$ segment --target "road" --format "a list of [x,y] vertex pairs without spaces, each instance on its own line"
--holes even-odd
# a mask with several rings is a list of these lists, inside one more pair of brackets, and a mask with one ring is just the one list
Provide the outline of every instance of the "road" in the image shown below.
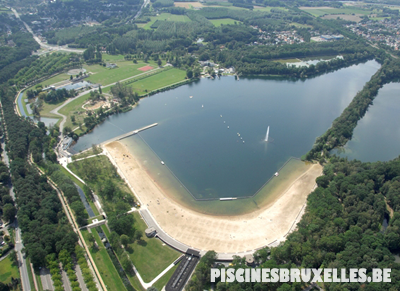
[[137,13],[134,18],[135,20],[139,17],[140,17],[142,9],[144,8],[149,4],[150,0],[144,0],[144,2],[140,9]]
[[44,43],[36,36],[32,30],[28,25],[28,24],[23,21],[18,13],[15,9],[10,7],[10,8],[13,12],[16,18],[20,20],[24,25],[28,32],[32,34],[32,35],[35,40],[41,47],[42,48],[50,50],[56,50],[56,51],[60,50],[68,52],[79,53],[83,53],[84,50],[82,49],[73,49],[69,48],[66,46],[52,46]]
[[53,284],[51,277],[50,271],[46,268],[42,268],[40,271],[40,276],[42,284],[43,290],[51,290],[51,291],[55,290]]
[[16,228],[15,239],[15,251],[17,252],[17,256],[19,264],[19,269],[21,277],[22,289],[25,291],[30,291],[31,289],[29,278],[28,274],[27,265],[25,258],[21,251],[23,249],[23,245],[21,237],[21,233],[19,228]]

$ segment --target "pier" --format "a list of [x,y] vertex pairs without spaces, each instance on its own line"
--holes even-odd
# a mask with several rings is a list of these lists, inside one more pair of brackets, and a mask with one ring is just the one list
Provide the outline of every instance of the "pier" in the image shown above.
[[128,132],[113,138],[108,140],[101,143],[101,145],[106,145],[104,144],[110,143],[115,141],[119,141],[123,139],[136,134],[140,132],[156,126],[158,125],[158,123],[154,123],[150,125],[148,125],[139,129]]

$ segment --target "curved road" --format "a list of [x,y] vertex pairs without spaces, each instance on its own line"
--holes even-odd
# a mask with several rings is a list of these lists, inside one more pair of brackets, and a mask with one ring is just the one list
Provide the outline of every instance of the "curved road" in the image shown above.
[[52,46],[44,43],[36,36],[32,30],[28,25],[28,24],[23,21],[17,11],[13,8],[9,7],[12,11],[17,19],[18,19],[22,22],[29,33],[31,33],[36,42],[41,46],[41,48],[52,50],[59,50],[76,53],[83,53],[84,50],[82,49],[74,49],[68,48],[66,45],[65,47],[59,46]]

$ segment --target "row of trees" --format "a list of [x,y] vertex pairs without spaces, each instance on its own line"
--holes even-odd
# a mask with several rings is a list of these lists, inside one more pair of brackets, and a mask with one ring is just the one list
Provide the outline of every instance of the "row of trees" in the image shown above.
[[68,223],[62,211],[62,207],[56,193],[47,182],[46,176],[40,176],[37,171],[28,164],[27,159],[30,147],[37,149],[41,147],[42,141],[40,137],[46,134],[39,128],[37,128],[29,122],[16,116],[13,107],[13,100],[16,93],[14,88],[10,88],[6,86],[2,86],[0,90],[0,97],[2,102],[9,140],[7,146],[10,157],[12,161],[10,166],[12,179],[17,200],[18,208],[19,225],[21,229],[27,255],[31,258],[31,262],[37,267],[46,265],[45,257],[49,254],[54,253],[58,254],[63,249],[72,252],[77,241],[77,237]]

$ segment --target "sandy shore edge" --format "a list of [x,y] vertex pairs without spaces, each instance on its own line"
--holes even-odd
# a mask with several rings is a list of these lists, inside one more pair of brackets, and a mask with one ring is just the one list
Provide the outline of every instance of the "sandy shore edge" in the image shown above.
[[140,162],[136,159],[125,145],[120,142],[112,142],[102,146],[106,155],[117,169],[143,207],[148,209],[163,231],[175,239],[191,247],[202,250],[214,250],[220,253],[233,253],[253,250],[268,245],[274,245],[284,240],[289,231],[293,230],[304,212],[307,196],[315,188],[315,179],[322,174],[322,166],[316,163],[312,165],[289,185],[282,195],[272,203],[251,213],[230,217],[213,216],[199,213],[179,204],[160,189],[151,176],[142,167]]

